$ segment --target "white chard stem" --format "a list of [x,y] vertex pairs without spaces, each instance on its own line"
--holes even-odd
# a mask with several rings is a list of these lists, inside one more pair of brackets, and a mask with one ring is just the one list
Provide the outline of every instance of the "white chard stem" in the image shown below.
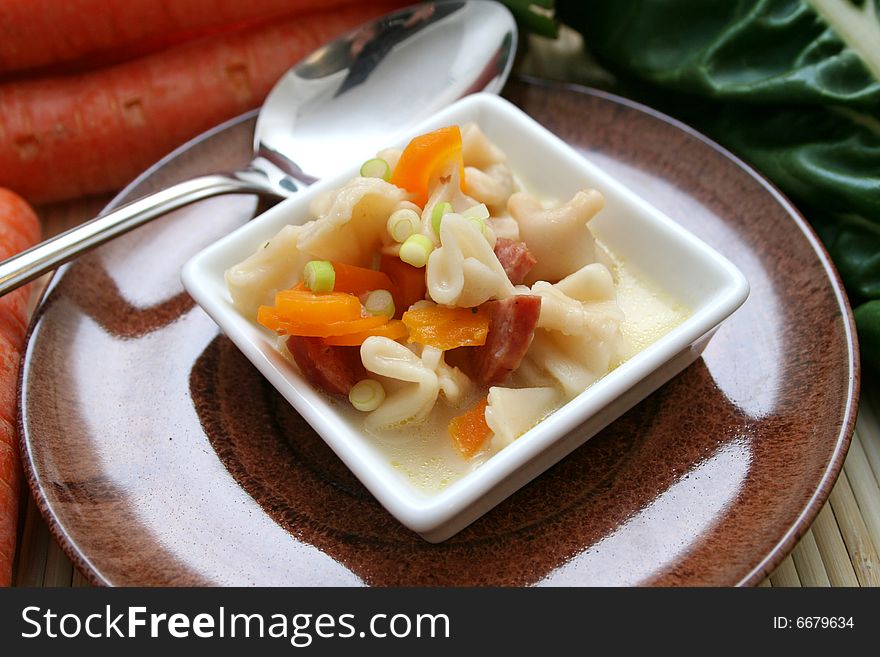
[[880,81],[880,28],[874,0],[866,0],[860,8],[848,0],[807,0],[816,11],[835,31],[848,48],[857,53],[873,76]]

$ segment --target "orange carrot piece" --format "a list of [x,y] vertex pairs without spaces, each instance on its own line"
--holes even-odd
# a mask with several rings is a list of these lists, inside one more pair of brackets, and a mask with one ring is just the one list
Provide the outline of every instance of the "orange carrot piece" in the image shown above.
[[[0,383],[0,586],[10,586],[15,548],[21,481],[16,424],[17,398],[16,394],[20,361],[24,341],[30,285],[0,297]],[[0,260],[5,259],[31,246],[39,240],[40,228],[39,220],[25,201],[10,191],[0,188]]]
[[14,561],[20,496],[21,478],[17,446],[17,435],[14,425],[0,418],[0,587],[7,587],[11,585],[12,575],[12,566]]
[[282,290],[276,293],[274,309],[280,319],[287,321],[296,321],[316,324],[360,319],[362,307],[358,298],[352,294],[341,292],[316,293],[306,290],[294,290]]
[[428,197],[428,186],[432,176],[444,166],[451,162],[456,162],[459,170],[460,188],[465,192],[465,182],[462,151],[462,138],[459,126],[449,126],[418,136],[411,140],[403,152],[392,174],[391,183],[402,188],[414,195],[414,202],[420,206],[424,206]]
[[385,337],[394,340],[398,340],[407,336],[408,331],[407,328],[401,320],[392,320],[375,328],[369,330],[350,333],[344,335],[324,338],[324,342],[328,345],[337,346],[359,346],[369,337],[376,336]]
[[382,255],[380,263],[380,270],[388,275],[393,284],[391,291],[394,300],[396,311],[395,316],[399,318],[410,306],[418,301],[425,299],[426,291],[425,269],[414,267],[394,256]]
[[305,337],[325,337],[337,336],[366,331],[376,328],[388,322],[387,316],[378,316],[324,323],[316,323],[289,319],[280,317],[273,307],[261,306],[258,311],[258,323],[280,335],[293,335]]
[[[259,306],[257,316],[257,322],[281,335],[293,335],[307,337],[333,337],[357,334],[360,338],[355,337],[335,344],[357,345],[378,329],[389,322],[386,316],[362,317],[362,307],[358,298],[353,294],[342,292],[316,293],[307,290],[289,289],[276,293],[275,306]],[[374,334],[401,337],[407,333],[404,326],[402,334],[399,327],[391,327]]]
[[32,202],[48,202],[116,190],[168,151],[203,131],[245,111],[259,106],[272,86],[289,67],[323,43],[355,25],[401,4],[399,0],[383,3],[366,3],[274,21],[270,24],[192,42],[111,67],[75,75],[16,81],[0,85],[0,113],[3,137],[0,141],[0,186],[10,187]]
[[394,285],[388,275],[384,272],[336,262],[332,262],[335,273],[335,280],[334,291],[358,294],[375,290],[387,290],[393,292]]
[[367,331],[380,326],[388,322],[387,316],[374,316],[360,319],[318,325],[305,323],[290,322],[290,334],[311,337],[332,337]]
[[258,308],[257,317],[257,322],[261,325],[279,334],[286,334],[287,323],[282,320],[278,315],[274,307],[262,305]]
[[432,306],[407,311],[401,318],[410,331],[409,340],[443,350],[448,350],[466,346],[480,346],[485,344],[489,326],[489,314],[482,307],[472,308],[449,308],[442,306]]
[[119,53],[153,51],[184,40],[203,37],[227,26],[248,24],[352,3],[356,0],[204,0],[126,0],[111,2],[103,0],[4,0],[0,18],[0,72],[27,69],[61,63],[82,61],[103,65],[108,57],[112,60]]
[[493,433],[486,422],[485,417],[485,410],[488,404],[488,397],[463,414],[453,418],[448,425],[448,430],[454,445],[465,458],[470,458],[480,450]]

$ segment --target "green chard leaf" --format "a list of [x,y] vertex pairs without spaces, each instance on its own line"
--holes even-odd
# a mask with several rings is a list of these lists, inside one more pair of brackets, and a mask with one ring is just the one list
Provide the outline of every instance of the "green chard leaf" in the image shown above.
[[745,158],[800,204],[816,207],[833,214],[861,214],[880,223],[880,136],[848,116],[823,107],[776,105],[754,107],[725,104],[712,112],[695,119],[699,127],[718,138],[724,145]]
[[880,225],[866,220],[858,216],[831,217],[817,210],[809,210],[808,214],[815,229],[826,245],[840,275],[849,292],[853,306],[865,300],[880,299]]
[[802,210],[825,242],[846,286],[855,311],[864,362],[880,370],[880,0],[621,0],[591,3],[558,0],[557,11],[560,20],[581,31],[588,49],[617,82],[614,91],[633,97],[692,124],[752,164],[783,190]]
[[554,0],[502,0],[513,15],[522,31],[553,38],[557,36],[557,24],[553,15],[554,5]]
[[[865,111],[880,110],[880,60],[873,62],[874,57],[880,55],[880,28],[872,9],[879,0],[865,4],[859,16],[877,29],[873,50],[866,49],[875,66],[873,75],[861,53],[848,45],[808,2],[801,0],[616,0],[612,2],[580,2],[560,0],[557,10],[559,17],[583,33],[589,49],[611,68],[667,88],[711,98],[752,103],[778,103],[835,104]],[[821,4],[853,7],[848,0],[823,0]]]
[[862,304],[854,309],[854,316],[859,337],[861,353],[863,361],[875,367],[880,363],[880,301],[875,300]]

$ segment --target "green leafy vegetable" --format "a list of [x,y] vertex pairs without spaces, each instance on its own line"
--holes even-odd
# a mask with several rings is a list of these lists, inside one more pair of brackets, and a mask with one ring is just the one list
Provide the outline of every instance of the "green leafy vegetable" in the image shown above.
[[865,362],[880,369],[880,93],[880,0],[621,0],[592,3],[557,0],[557,15],[582,33],[593,56],[615,76],[617,92],[636,97],[697,127],[754,165],[799,205],[824,241],[846,285],[854,307]]
[[853,311],[860,339],[861,353],[864,361],[873,364],[880,362],[880,300],[873,300],[862,304]]
[[553,16],[554,0],[501,0],[508,7],[522,30],[526,32],[531,32],[546,37],[555,37],[557,33],[557,24]]
[[[751,103],[779,103],[834,104],[870,111],[880,109],[880,83],[858,51],[842,40],[832,25],[824,21],[810,4],[801,0],[669,0],[663,2],[632,0],[582,3],[560,0],[557,14],[582,32],[590,49],[604,62],[631,75],[664,87],[721,100],[735,100]],[[878,0],[865,4],[863,20],[872,22],[878,31],[872,49],[880,49],[880,29],[873,10]],[[852,7],[847,0],[822,3]]]

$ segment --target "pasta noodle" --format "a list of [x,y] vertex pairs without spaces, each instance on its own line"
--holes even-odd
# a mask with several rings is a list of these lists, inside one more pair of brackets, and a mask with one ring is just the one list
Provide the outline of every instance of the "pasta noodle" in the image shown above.
[[373,430],[396,428],[408,423],[418,422],[424,419],[432,409],[440,390],[437,374],[423,363],[422,359],[405,346],[393,340],[382,337],[368,337],[360,348],[361,358],[367,371],[381,376],[410,384],[400,388],[386,398],[380,406],[366,417],[366,425]]
[[506,164],[498,163],[489,166],[485,171],[474,167],[466,167],[465,171],[467,183],[468,195],[477,201],[486,204],[496,215],[501,213],[514,189],[514,182],[512,174]]
[[603,336],[613,334],[619,327],[624,318],[616,302],[613,281],[610,271],[602,264],[594,263],[584,267],[553,285],[543,281],[536,282],[531,288],[531,292],[542,297],[541,311],[538,323],[539,328],[555,330],[567,335],[583,335],[590,332]]
[[432,370],[437,374],[440,391],[450,404],[457,406],[466,400],[472,388],[472,381],[459,368],[446,364],[443,350],[429,346],[425,346],[422,351],[421,357],[424,365]]
[[559,391],[552,387],[536,387],[516,389],[501,387],[491,387],[488,396],[488,403],[485,413],[486,422],[493,432],[492,445],[493,450],[499,450],[507,446],[558,407],[561,400]]
[[554,208],[546,209],[537,197],[524,193],[515,193],[508,200],[508,210],[519,226],[520,238],[527,244],[538,262],[527,279],[530,283],[539,280],[555,282],[586,265],[596,261],[595,240],[587,224],[604,205],[602,194],[595,190],[579,191],[570,201]]
[[602,264],[595,263],[587,265],[553,285],[543,281],[535,282],[530,291],[542,297],[541,311],[535,336],[527,356],[537,368],[550,374],[563,389],[567,398],[571,398],[583,391],[609,370],[621,351],[623,342],[620,326],[625,317],[616,302],[616,295],[610,271]]
[[462,140],[462,155],[465,166],[480,168],[486,168],[494,164],[506,162],[506,157],[502,150],[492,143],[476,123],[468,123],[461,128]]
[[259,306],[272,303],[276,291],[288,288],[296,284],[300,279],[302,270],[309,257],[299,249],[298,239],[304,226],[286,226],[275,236],[259,248],[244,261],[232,267],[225,272],[225,280],[235,306],[244,316],[254,317]]
[[460,212],[478,203],[478,201],[460,191],[459,173],[457,167],[452,167],[444,171],[444,175],[439,175],[432,192],[422,212],[422,233],[430,238],[438,246],[440,242],[438,233],[433,229],[433,213],[436,206],[445,202],[449,202],[454,211]]
[[460,215],[452,213],[445,216],[440,227],[440,238],[441,246],[432,252],[428,261],[426,276],[429,296],[438,304],[462,307],[474,307],[488,300],[505,298],[514,294],[515,290],[501,264],[484,236],[469,222]]
[[405,191],[378,178],[355,178],[336,192],[317,219],[305,225],[299,235],[298,248],[316,258],[337,261],[368,268],[372,263],[373,255],[382,245],[388,217],[398,203],[406,199]]

